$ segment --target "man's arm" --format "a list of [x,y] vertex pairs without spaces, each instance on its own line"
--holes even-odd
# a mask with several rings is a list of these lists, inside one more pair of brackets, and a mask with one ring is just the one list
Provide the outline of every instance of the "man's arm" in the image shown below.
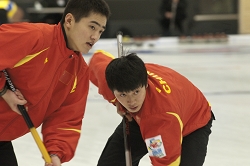
[[105,71],[107,66],[114,57],[113,55],[109,53],[102,50],[98,50],[98,51],[94,53],[89,63],[90,76],[90,80],[94,85],[98,87],[98,92],[109,102],[115,104],[116,100],[116,99],[113,93],[109,88],[106,81],[105,76]]
[[[89,73],[86,64],[86,68],[79,71],[77,77],[73,80],[77,80],[76,87],[73,91],[72,88],[75,84],[75,81],[71,82],[71,84],[67,87],[63,88],[65,90],[65,88],[70,89],[65,99],[64,100],[65,91],[60,90],[54,89],[55,94],[53,97],[49,106],[50,111],[47,111],[47,114],[43,124],[42,129],[44,143],[49,153],[58,156],[62,163],[69,161],[73,158],[80,137],[81,131],[82,121],[85,111],[87,98],[89,87]],[[59,89],[62,89],[63,83],[61,85],[57,85]],[[57,103],[61,103],[59,106],[57,106]],[[62,104],[59,100],[63,100]]]

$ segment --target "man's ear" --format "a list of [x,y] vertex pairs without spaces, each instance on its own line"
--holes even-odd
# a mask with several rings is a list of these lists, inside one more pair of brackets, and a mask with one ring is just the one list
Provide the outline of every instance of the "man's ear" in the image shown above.
[[75,20],[74,21],[74,17],[71,13],[67,13],[69,14],[66,14],[65,19],[65,23],[66,27],[70,27]]

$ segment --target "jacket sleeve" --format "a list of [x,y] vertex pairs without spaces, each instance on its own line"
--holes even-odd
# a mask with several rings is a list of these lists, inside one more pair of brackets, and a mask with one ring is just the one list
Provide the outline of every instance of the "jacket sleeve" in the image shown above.
[[[62,162],[66,162],[72,159],[75,153],[76,148],[80,137],[81,132],[82,120],[85,112],[86,106],[87,97],[89,89],[89,70],[86,64],[86,68],[81,70],[80,71],[77,78],[77,84],[75,90],[69,94],[60,107],[55,111],[51,114],[47,116],[46,121],[44,121],[42,128],[43,140],[48,152],[51,154],[55,154],[59,156]],[[59,93],[60,96],[60,92],[56,91],[55,93]],[[60,97],[59,95],[55,97]]]
[[105,99],[110,102],[113,103],[116,101],[115,97],[113,93],[109,88],[106,81],[105,76],[105,71],[107,66],[111,61],[115,57],[109,53],[102,50],[99,50],[95,52],[90,60],[89,64],[90,76],[90,80],[94,85],[98,87],[98,91],[104,98]]
[[142,119],[141,118],[140,124],[141,132],[147,147],[151,161],[152,161],[152,165],[163,166],[179,166],[180,162],[181,147],[182,139],[182,129],[183,127],[182,122],[178,115],[175,113],[168,112],[161,114],[151,115]]
[[[1,42],[0,47],[0,71],[8,68],[12,68],[22,59],[32,54],[41,49],[44,44],[44,40],[42,32],[36,28],[36,27],[31,24],[25,23],[19,23],[17,24],[2,24],[0,27],[0,38]],[[0,73],[0,89],[4,86],[5,82],[5,78],[3,73],[1,71]]]

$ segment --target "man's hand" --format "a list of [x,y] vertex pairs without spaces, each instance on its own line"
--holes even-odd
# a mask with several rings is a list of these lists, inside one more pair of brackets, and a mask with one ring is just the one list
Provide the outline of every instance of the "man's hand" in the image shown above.
[[122,116],[126,116],[126,118],[130,121],[132,121],[132,117],[130,113],[128,112],[130,111],[126,111],[125,113],[125,111],[121,109],[121,104],[118,102],[115,103],[117,109],[117,113],[121,116],[124,117]]
[[54,155],[50,157],[52,158],[51,159],[52,163],[50,164],[45,164],[45,166],[61,166],[61,162],[58,156]]
[[[19,114],[21,114],[17,107],[17,105],[25,105],[27,102],[21,92],[20,92],[17,88],[15,92],[10,91],[12,90],[7,90],[7,91],[2,97],[10,107],[13,111]],[[27,111],[27,106],[26,109]]]
[[165,12],[165,18],[170,19],[174,16],[173,15],[172,12]]

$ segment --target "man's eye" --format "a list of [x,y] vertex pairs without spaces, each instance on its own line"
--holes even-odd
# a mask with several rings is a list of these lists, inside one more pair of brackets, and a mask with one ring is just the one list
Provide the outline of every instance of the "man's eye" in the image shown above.
[[90,26],[91,29],[95,30],[95,27],[94,26]]
[[124,94],[119,95],[122,97],[123,97],[127,96]]
[[140,93],[139,92],[139,90],[137,90],[133,93],[136,94]]

